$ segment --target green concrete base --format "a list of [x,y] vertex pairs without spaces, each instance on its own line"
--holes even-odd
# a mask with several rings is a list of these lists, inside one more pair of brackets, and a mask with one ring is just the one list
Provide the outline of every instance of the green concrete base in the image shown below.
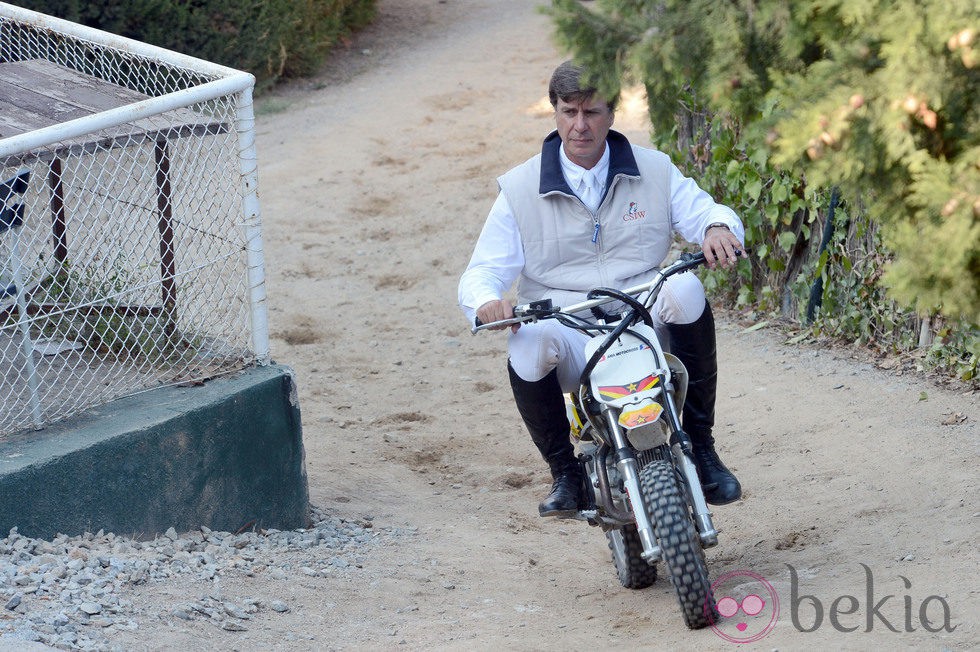
[[0,440],[0,538],[15,526],[22,535],[50,539],[58,533],[73,535],[101,530],[139,538],[151,538],[172,526],[181,532],[203,526],[222,531],[258,528],[291,529],[307,525],[308,493],[297,392],[291,370],[279,365],[251,368],[239,374],[194,387],[167,387],[120,399],[40,431]]

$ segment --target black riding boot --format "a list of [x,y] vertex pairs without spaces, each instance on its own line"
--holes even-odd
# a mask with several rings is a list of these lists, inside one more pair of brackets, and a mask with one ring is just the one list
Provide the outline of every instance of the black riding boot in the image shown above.
[[508,363],[510,381],[517,407],[534,443],[549,466],[554,482],[550,493],[539,506],[540,516],[571,516],[578,510],[582,478],[581,467],[574,454],[564,400],[557,378],[557,370],[553,371],[539,381],[529,382],[520,378]]
[[706,303],[704,311],[699,319],[690,324],[666,324],[671,340],[671,351],[686,367],[689,377],[686,399],[682,413],[682,425],[692,441],[693,457],[707,502],[718,505],[734,502],[741,497],[741,486],[734,474],[721,462],[714,448],[714,439],[712,435],[717,379],[717,367],[715,327],[710,305]]

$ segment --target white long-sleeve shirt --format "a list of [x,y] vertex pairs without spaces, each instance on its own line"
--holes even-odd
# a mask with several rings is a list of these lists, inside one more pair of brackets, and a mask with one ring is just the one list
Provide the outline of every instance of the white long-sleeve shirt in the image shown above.
[[[503,298],[519,276],[525,264],[524,250],[516,219],[503,193],[499,193],[489,213],[469,263],[460,280],[458,291],[458,302],[472,324],[477,309],[485,303]],[[736,214],[726,206],[718,204],[690,178],[684,176],[676,166],[671,165],[670,200],[672,227],[686,240],[698,244],[702,242],[706,228],[713,223],[724,223],[740,241],[744,243],[744,229]],[[558,147],[562,172],[569,186],[579,195],[586,170],[567,159],[563,147]],[[608,144],[602,158],[592,170],[603,185],[607,175],[609,164],[609,149]],[[600,188],[599,197],[603,194],[604,188]]]

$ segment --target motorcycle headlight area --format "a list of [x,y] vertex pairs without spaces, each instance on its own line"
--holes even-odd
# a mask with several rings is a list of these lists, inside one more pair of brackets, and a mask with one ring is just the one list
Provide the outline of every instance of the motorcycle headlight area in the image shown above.
[[641,451],[657,447],[665,443],[669,435],[665,420],[660,418],[664,409],[662,405],[651,398],[645,398],[635,403],[630,403],[623,406],[618,419],[619,423],[624,429],[631,445],[636,449]]

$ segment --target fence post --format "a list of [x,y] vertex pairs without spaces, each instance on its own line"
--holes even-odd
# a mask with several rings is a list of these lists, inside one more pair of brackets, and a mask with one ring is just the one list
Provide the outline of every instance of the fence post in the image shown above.
[[159,137],[154,144],[154,156],[156,165],[155,178],[157,190],[158,220],[161,287],[163,308],[164,330],[168,340],[172,343],[176,332],[176,274],[173,221],[173,211],[171,202],[172,192],[170,178],[170,161],[166,137]]
[[261,229],[261,217],[257,191],[257,155],[255,147],[254,110],[252,98],[253,83],[236,95],[236,126],[238,139],[247,253],[247,278],[249,298],[252,344],[258,365],[266,365],[270,362],[268,312],[264,268],[264,253]]
[[11,272],[14,285],[15,298],[18,314],[17,326],[21,336],[21,349],[27,374],[29,397],[34,427],[39,430],[43,428],[39,392],[40,388],[37,370],[33,359],[34,344],[30,334],[30,320],[26,297],[27,293],[20,250],[20,232],[23,221],[24,205],[19,198],[27,192],[30,173],[28,169],[24,169],[11,178],[0,183],[0,232],[6,231],[12,238],[10,249]]

